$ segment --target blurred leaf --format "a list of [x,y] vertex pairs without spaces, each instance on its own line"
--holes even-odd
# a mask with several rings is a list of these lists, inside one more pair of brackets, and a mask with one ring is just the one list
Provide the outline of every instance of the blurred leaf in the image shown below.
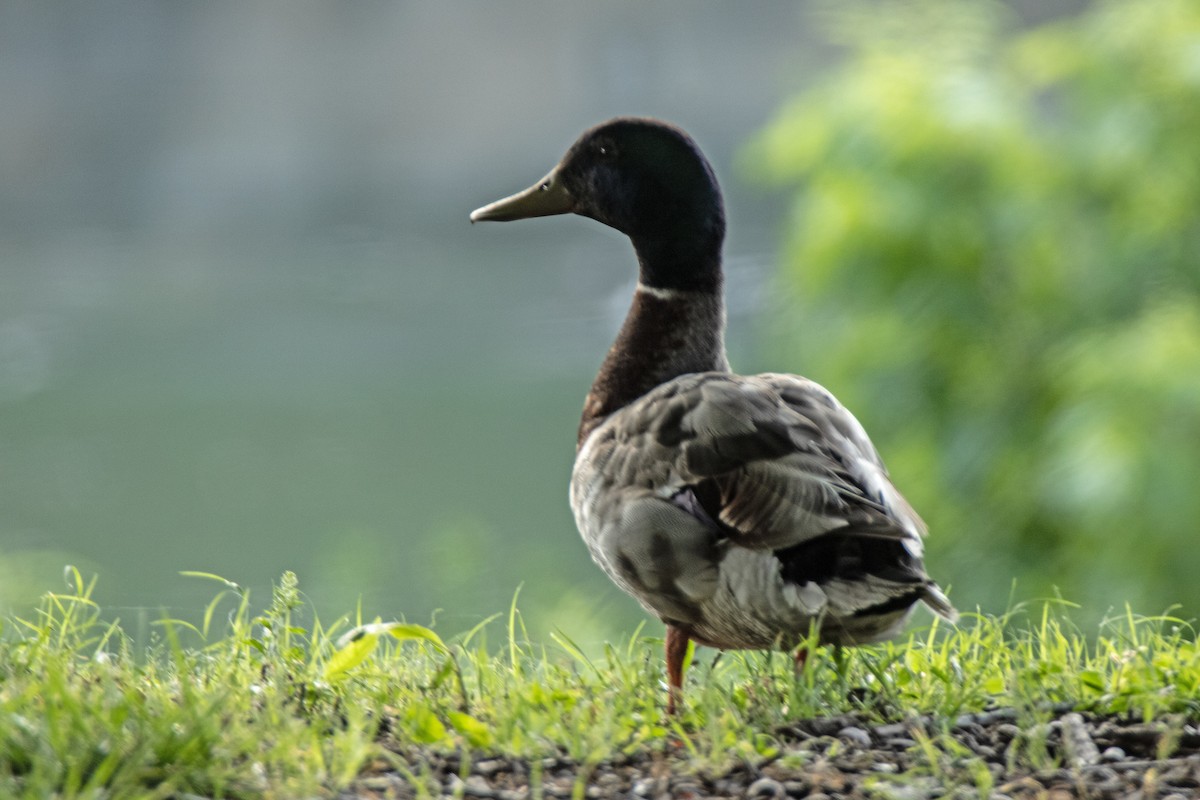
[[1104,677],[1098,670],[1085,670],[1080,673],[1080,682],[1088,689],[1099,694],[1106,689]]
[[400,641],[413,640],[421,640],[430,642],[443,652],[448,652],[448,648],[437,634],[428,628],[416,624],[400,623],[389,623],[386,627],[388,633]]
[[353,639],[336,651],[327,664],[324,671],[325,680],[332,681],[338,680],[346,676],[348,672],[362,663],[375,649],[378,643],[379,635],[374,633],[369,633]]
[[186,577],[193,577],[218,582],[235,591],[241,593],[245,591],[239,584],[212,573],[197,571],[192,571],[180,571],[179,575]]
[[408,712],[406,720],[414,741],[419,744],[436,744],[444,742],[448,737],[448,733],[444,725],[437,717],[431,709],[422,705],[414,705]]
[[472,747],[483,749],[491,748],[494,742],[494,737],[491,731],[486,725],[470,715],[460,712],[448,712],[447,717],[452,726],[462,735]]
[[342,647],[351,642],[363,637],[372,635],[377,636],[386,633],[401,641],[414,640],[427,641],[443,652],[448,652],[448,648],[438,635],[429,628],[416,624],[396,622],[383,623],[377,620],[372,623],[356,627],[341,636],[338,641],[338,646]]

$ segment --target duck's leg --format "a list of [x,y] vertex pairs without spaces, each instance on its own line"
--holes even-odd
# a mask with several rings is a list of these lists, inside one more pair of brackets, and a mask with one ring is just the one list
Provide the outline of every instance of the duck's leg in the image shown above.
[[805,646],[798,648],[794,655],[794,672],[796,676],[801,675],[804,671],[809,654],[808,647]]
[[665,648],[668,682],[668,693],[667,714],[672,716],[676,713],[678,701],[682,699],[682,687],[684,672],[684,663],[687,653],[690,637],[690,633],[687,628],[668,623],[666,629]]

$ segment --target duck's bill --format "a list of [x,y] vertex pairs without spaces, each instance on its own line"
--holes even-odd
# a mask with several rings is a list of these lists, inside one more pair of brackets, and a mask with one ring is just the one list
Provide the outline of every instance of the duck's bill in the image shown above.
[[471,222],[490,220],[495,221],[507,221],[568,213],[574,211],[574,200],[563,186],[557,175],[557,170],[553,170],[540,181],[526,190],[484,206],[472,212],[470,216]]

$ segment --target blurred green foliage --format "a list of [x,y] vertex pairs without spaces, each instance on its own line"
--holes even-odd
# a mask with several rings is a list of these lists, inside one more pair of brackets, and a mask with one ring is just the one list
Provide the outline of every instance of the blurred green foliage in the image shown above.
[[746,153],[758,178],[797,190],[783,265],[784,310],[773,364],[812,376],[836,392],[870,430],[898,484],[931,525],[929,566],[963,607],[1002,608],[1015,580],[1020,598],[1058,590],[1097,616],[1128,601],[1150,611],[1181,603],[1186,617],[1200,610],[1200,265],[1200,5],[1192,0],[1121,0],[1090,5],[1078,16],[1018,33],[1001,5],[941,1],[842,3],[826,19],[850,52],[844,66],[783,110]]

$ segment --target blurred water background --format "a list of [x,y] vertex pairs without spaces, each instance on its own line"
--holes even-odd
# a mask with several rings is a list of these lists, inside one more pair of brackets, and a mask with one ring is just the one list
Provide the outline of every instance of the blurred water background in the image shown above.
[[[468,211],[537,180],[583,128],[616,114],[647,114],[678,122],[695,136],[713,162],[727,194],[730,343],[735,368],[806,371],[788,337],[789,305],[775,301],[799,207],[791,186],[767,186],[770,148],[745,148],[795,95],[813,89],[846,57],[846,38],[821,21],[831,4],[761,2],[753,4],[367,3],[291,3],[252,0],[237,3],[19,2],[0,6],[0,612],[24,613],[43,592],[59,587],[64,563],[100,576],[96,599],[125,620],[196,615],[215,587],[177,574],[200,569],[233,579],[265,599],[272,580],[290,568],[320,613],[402,616],[454,632],[507,607],[519,585],[525,618],[536,633],[559,627],[592,642],[630,630],[643,615],[593,568],[569,518],[566,491],[581,400],[624,311],[634,280],[632,254],[623,238],[589,221],[563,219],[470,227]],[[935,533],[931,567],[964,607],[1002,610],[1013,578],[1022,597],[1020,559],[997,558],[967,518]],[[1018,30],[1082,10],[1085,3],[1029,1],[999,7],[1007,28]],[[932,506],[910,452],[900,487]],[[816,374],[847,401],[857,394]],[[1047,591],[1045,574],[1030,578],[1030,591]]]

